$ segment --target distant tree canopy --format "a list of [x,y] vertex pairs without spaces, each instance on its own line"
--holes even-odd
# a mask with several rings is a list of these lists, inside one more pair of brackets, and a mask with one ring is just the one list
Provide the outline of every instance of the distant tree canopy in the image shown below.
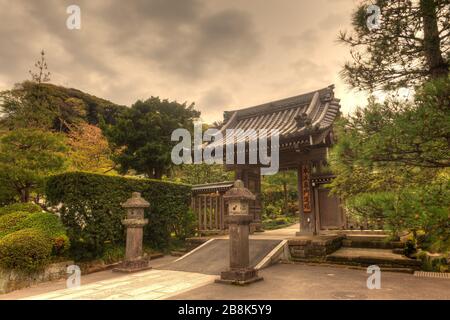
[[189,184],[194,185],[199,184],[203,184],[228,181],[232,181],[234,178],[234,172],[226,171],[223,165],[211,165],[203,163],[201,164],[184,164],[173,168],[170,179],[180,182]]
[[65,132],[69,131],[71,127],[82,122],[86,122],[97,126],[102,118],[107,123],[113,123],[115,118],[127,108],[124,106],[120,106],[108,101],[85,93],[79,90],[67,88],[46,83],[40,83],[32,81],[25,81],[16,85],[13,89],[0,92],[0,126],[5,129],[12,130],[16,128],[39,128],[45,130],[50,130],[60,132]]
[[112,152],[107,141],[99,127],[82,122],[70,131],[67,136],[67,144],[69,148],[68,156],[70,161],[70,170],[100,173],[112,172],[115,166],[112,160]]
[[0,183],[3,187],[16,193],[16,194],[22,202],[29,202],[31,193],[43,187],[43,179],[50,174],[61,172],[65,167],[65,159],[64,152],[66,149],[62,135],[35,129],[17,129],[4,135],[0,139]]
[[275,175],[269,176],[263,176],[261,185],[262,191],[262,196],[265,208],[269,205],[278,209],[278,207],[283,214],[295,214],[295,211],[298,210],[298,181],[297,172],[293,171],[281,171]]
[[172,165],[171,158],[171,153],[172,147],[177,143],[171,141],[171,135],[174,130],[179,128],[183,128],[191,131],[193,128],[193,123],[194,119],[199,117],[201,113],[194,109],[194,105],[181,104],[174,101],[160,100],[157,96],[144,101],[139,100],[130,108],[126,110],[117,117],[115,124],[103,124],[102,126],[104,133],[111,145],[118,153],[114,158],[115,162],[119,165],[118,170],[122,173],[126,173],[132,170],[139,174],[145,174],[147,177],[160,179],[165,172],[166,174]]
[[[371,90],[377,89],[390,90],[422,84],[427,80],[448,76],[449,72],[450,50],[450,8],[448,0],[417,0],[411,1],[401,0],[397,1],[387,0],[365,1],[356,8],[353,17],[353,33],[341,32],[340,41],[350,46],[353,61],[346,63],[342,73],[344,77],[352,87],[357,88]],[[370,30],[366,24],[370,14],[366,11],[371,3],[380,7],[382,15],[379,28]]]

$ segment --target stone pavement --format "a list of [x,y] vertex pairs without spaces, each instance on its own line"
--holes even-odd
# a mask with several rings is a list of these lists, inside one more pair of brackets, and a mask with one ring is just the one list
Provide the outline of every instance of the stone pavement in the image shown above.
[[[175,270],[166,270],[178,258],[168,256],[150,261],[154,269],[134,274],[120,274],[109,271],[105,271],[82,276],[82,285],[80,289],[66,289],[64,280],[56,281],[42,284],[0,296],[0,300],[7,299],[223,299],[238,300],[255,299],[259,300],[276,299],[389,299],[443,299],[450,300],[450,279],[420,278],[409,274],[386,272],[382,272],[381,290],[368,290],[366,283],[367,279],[370,275],[366,273],[366,269],[343,266],[313,265],[303,264],[279,264],[259,271],[265,280],[246,287],[239,287],[213,283],[217,275]],[[294,237],[295,233],[298,229],[298,224],[287,228],[253,235],[251,239],[278,239]]]
[[150,270],[107,280],[100,281],[90,284],[84,285],[78,288],[66,289],[54,291],[26,298],[33,300],[148,300],[167,299],[174,295],[211,283],[217,277],[213,276],[195,273],[163,270]]
[[386,272],[381,273],[381,290],[369,290],[365,284],[369,276],[365,269],[351,268],[344,266],[310,265],[302,264],[279,264],[260,271],[265,280],[246,287],[239,287],[213,283],[216,276],[185,272],[162,270],[156,269],[132,275],[123,275],[107,271],[84,276],[82,280],[82,287],[77,291],[64,289],[65,282],[44,284],[0,296],[1,299],[155,299],[205,299],[256,300],[283,299],[303,300],[324,299],[346,300],[357,299],[441,299],[450,300],[450,279],[420,278],[409,274]]
[[381,272],[381,289],[368,290],[367,285],[368,275],[366,269],[351,268],[344,266],[337,266],[294,264],[277,264],[266,269],[260,270],[259,274],[264,277],[264,281],[258,282],[246,287],[238,287],[212,283],[170,298],[178,300],[212,300],[216,299],[235,300],[267,300],[271,299],[294,300],[315,300],[319,299],[334,300],[377,300],[381,299],[394,300],[435,299],[450,300],[450,279],[420,278],[410,274],[387,272]]

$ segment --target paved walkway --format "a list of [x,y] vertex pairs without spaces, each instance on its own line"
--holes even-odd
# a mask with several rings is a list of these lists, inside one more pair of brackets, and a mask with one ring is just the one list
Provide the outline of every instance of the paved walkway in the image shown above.
[[[255,299],[259,300],[274,299],[443,299],[450,300],[450,279],[419,278],[409,274],[382,272],[381,290],[368,290],[366,283],[369,276],[364,269],[358,269],[341,266],[310,265],[300,264],[279,264],[260,271],[265,280],[246,287],[238,287],[213,283],[217,275],[173,270],[165,270],[178,258],[167,256],[150,262],[155,269],[139,273],[128,275],[105,271],[82,276],[82,286],[78,289],[65,289],[65,280],[45,283],[4,295],[0,295],[0,299],[135,299],[223,299],[238,300]],[[298,229],[298,224],[287,228],[253,235],[251,239],[282,239],[294,237],[295,233]]]
[[0,296],[3,299],[109,299],[184,299],[189,300],[204,299],[255,300],[288,299],[300,300],[327,299],[347,300],[356,299],[441,299],[450,300],[450,279],[419,278],[410,274],[381,272],[381,290],[369,290],[366,285],[368,275],[365,270],[336,266],[293,264],[279,264],[260,271],[265,280],[246,287],[238,287],[214,283],[215,276],[184,272],[161,270],[156,269],[131,275],[119,275],[110,271],[87,275],[82,278],[82,287],[77,290],[62,289],[66,282],[48,283]]
[[182,300],[212,300],[216,299],[235,300],[268,300],[272,299],[289,300],[314,300],[318,299],[335,300],[377,300],[381,299],[394,300],[435,299],[450,300],[450,279],[420,278],[410,274],[387,272],[381,272],[381,289],[368,290],[367,285],[367,280],[370,275],[363,269],[355,269],[342,266],[309,265],[299,264],[279,264],[260,271],[260,275],[264,276],[264,280],[245,287],[238,287],[212,283],[170,298]]
[[216,277],[211,275],[207,275],[196,273],[162,270],[152,270],[101,281],[90,284],[84,285],[76,289],[64,289],[29,297],[27,299],[38,300],[153,300],[166,299],[176,294],[180,294],[184,292],[213,282]]
[[295,224],[293,225],[285,228],[273,230],[269,230],[261,233],[255,233],[249,237],[252,239],[277,239],[282,240],[295,237],[297,232],[301,229],[299,224]]

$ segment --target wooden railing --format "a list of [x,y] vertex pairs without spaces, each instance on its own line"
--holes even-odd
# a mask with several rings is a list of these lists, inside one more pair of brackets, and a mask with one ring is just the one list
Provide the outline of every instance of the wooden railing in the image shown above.
[[198,223],[198,230],[200,233],[205,232],[218,232],[228,229],[224,218],[225,206],[222,195],[218,193],[214,193],[212,194],[198,194],[193,196],[192,201],[192,208],[197,217]]

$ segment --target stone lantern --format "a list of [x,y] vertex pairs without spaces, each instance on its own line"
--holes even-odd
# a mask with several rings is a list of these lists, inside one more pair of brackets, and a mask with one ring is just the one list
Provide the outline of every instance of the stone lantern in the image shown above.
[[224,194],[223,198],[228,204],[228,215],[226,219],[229,225],[230,266],[228,270],[221,272],[221,277],[215,281],[221,283],[244,285],[252,283],[263,279],[259,277],[256,269],[250,267],[249,254],[249,224],[253,221],[253,217],[249,213],[249,201],[255,200],[255,196],[246,188],[241,180],[237,180],[231,189]]
[[126,250],[125,261],[117,268],[113,271],[122,272],[135,272],[150,269],[149,262],[148,260],[142,257],[143,240],[143,227],[148,224],[148,219],[144,219],[144,210],[151,205],[146,200],[142,198],[140,192],[134,192],[131,198],[121,205],[126,211],[127,214],[126,219],[122,220],[122,224],[126,227],[127,232],[126,243]]

